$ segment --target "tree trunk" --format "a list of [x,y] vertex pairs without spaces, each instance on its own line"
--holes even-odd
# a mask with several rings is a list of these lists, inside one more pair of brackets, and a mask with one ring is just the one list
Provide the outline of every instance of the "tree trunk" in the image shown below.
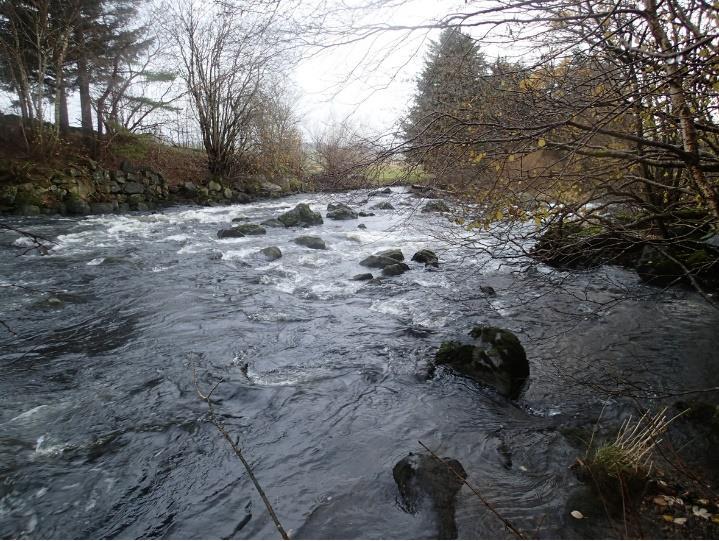
[[78,81],[80,96],[81,118],[81,126],[83,131],[87,134],[93,134],[92,107],[92,102],[90,92],[90,80],[86,58],[81,55],[77,62],[78,74]]

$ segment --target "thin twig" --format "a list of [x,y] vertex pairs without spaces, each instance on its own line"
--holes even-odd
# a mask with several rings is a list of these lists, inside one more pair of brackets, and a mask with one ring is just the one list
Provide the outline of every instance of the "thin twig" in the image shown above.
[[504,523],[505,527],[511,531],[520,539],[526,539],[525,535],[520,532],[512,523],[501,515],[492,504],[483,497],[478,490],[474,487],[448,463],[437,455],[424,444],[420,440],[418,442],[424,449],[430,453],[432,457],[446,466],[461,482],[469,487],[472,491],[488,509]]
[[213,393],[223,381],[223,379],[218,380],[206,395],[201,392],[197,378],[195,369],[193,366],[193,380],[197,394],[208,406],[209,420],[218,430],[228,442],[243,465],[261,498],[271,517],[275,526],[283,539],[288,541],[289,537],[279,520],[269,500],[264,491],[261,487],[249,464],[243,455],[241,450],[238,445],[239,441],[239,437],[234,441],[222,423],[216,416],[212,405],[211,398]]

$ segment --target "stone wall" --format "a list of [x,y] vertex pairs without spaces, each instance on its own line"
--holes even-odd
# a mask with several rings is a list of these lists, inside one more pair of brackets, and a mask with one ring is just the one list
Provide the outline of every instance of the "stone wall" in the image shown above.
[[79,215],[151,210],[177,203],[187,203],[207,205],[251,202],[256,197],[278,197],[302,188],[301,182],[284,179],[270,183],[264,178],[245,178],[222,182],[212,180],[206,183],[187,182],[170,186],[162,174],[149,169],[134,168],[125,161],[119,170],[109,170],[88,159],[87,164],[72,166],[63,171],[51,170],[25,170],[21,167],[0,164],[0,213],[30,215],[48,214]]

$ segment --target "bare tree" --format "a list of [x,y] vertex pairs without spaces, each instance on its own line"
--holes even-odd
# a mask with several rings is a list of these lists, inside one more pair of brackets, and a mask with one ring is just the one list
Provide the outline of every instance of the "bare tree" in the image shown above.
[[167,16],[165,30],[175,46],[175,55],[181,67],[181,77],[184,81],[198,121],[204,147],[207,154],[209,171],[213,175],[221,177],[230,175],[238,153],[248,148],[252,141],[250,126],[256,114],[263,80],[276,66],[279,39],[273,29],[279,4],[276,0],[250,0],[243,2],[206,3],[195,0],[178,0],[164,4],[163,9]]

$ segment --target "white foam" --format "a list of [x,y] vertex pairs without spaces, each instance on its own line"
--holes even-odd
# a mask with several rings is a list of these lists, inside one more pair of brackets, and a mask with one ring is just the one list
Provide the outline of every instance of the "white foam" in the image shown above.
[[105,261],[105,257],[99,257],[93,259],[86,263],[86,265],[91,266],[96,266],[101,264]]
[[50,407],[45,404],[34,407],[29,410],[18,415],[9,421],[12,422],[22,420],[29,418],[33,416],[45,408]]

